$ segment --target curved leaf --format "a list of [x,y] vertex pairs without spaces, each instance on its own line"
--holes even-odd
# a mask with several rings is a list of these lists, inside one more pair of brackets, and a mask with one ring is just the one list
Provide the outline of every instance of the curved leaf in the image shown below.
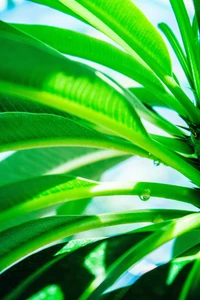
[[128,54],[124,52],[112,45],[108,43],[90,36],[70,30],[49,26],[39,25],[11,24],[16,28],[38,39],[59,51],[66,54],[83,58],[103,65],[121,73],[129,77],[145,86],[146,85],[152,88],[152,85],[164,91],[163,86],[159,80],[152,71],[144,66],[137,60]]
[[92,25],[107,35],[126,50],[132,55],[135,56],[135,52],[158,74],[171,76],[171,63],[168,51],[162,38],[154,27],[148,20],[146,17],[132,1],[128,0],[113,0],[112,3],[105,0],[98,0],[94,2],[83,0],[58,0],[79,15]]
[[186,9],[185,4],[183,0],[175,1],[177,0],[170,0],[170,3],[174,12],[179,28],[184,46],[188,61],[192,76],[192,78],[196,93],[197,94],[198,106],[199,108],[200,96],[200,74],[199,72],[200,62],[197,44],[194,42],[195,40],[194,36],[190,22],[189,16]]
[[[107,43],[98,40],[72,31],[67,31],[63,29],[42,26],[39,31],[40,38],[50,46],[54,46],[57,50],[66,52],[69,54],[77,55],[83,58],[89,59],[105,65],[123,73],[124,74],[136,80],[146,86],[157,98],[157,95],[164,100],[167,104],[181,115],[187,117],[187,113],[177,100],[171,94],[166,91],[151,70],[142,65],[138,58],[134,58]],[[12,33],[16,34],[20,38],[30,41],[34,41],[40,47],[44,48],[44,44],[19,30],[16,30],[16,26],[22,27],[25,31],[38,37],[37,25],[27,25],[15,24],[15,27],[3,22],[0,22],[0,30],[9,34]],[[56,38],[58,34],[60,38]],[[86,53],[85,49],[89,49]],[[51,51],[56,51],[51,48]],[[44,34],[40,34],[43,32],[44,30]],[[50,36],[50,39],[47,37]]]
[[186,56],[178,40],[170,27],[165,23],[159,23],[158,26],[160,30],[164,33],[176,55],[179,61],[191,87],[193,88],[193,84],[192,80],[191,75],[189,64]]
[[200,31],[200,8],[199,5],[198,0],[193,0],[194,7],[195,9],[195,13],[198,24],[198,28],[199,28],[198,30]]
[[167,277],[170,272],[171,267],[171,263],[167,263],[152,270],[148,272],[143,275],[135,282],[130,286],[125,287],[117,290],[110,293],[105,293],[105,298],[103,297],[101,298],[108,300],[116,299],[118,297],[122,299],[145,299],[147,298],[152,300],[169,299],[178,299],[179,294],[182,286],[183,281],[187,276],[188,273],[192,266],[192,263],[186,266],[177,274],[176,278],[172,284],[168,285],[166,282]]
[[[59,116],[44,114],[20,113],[0,113],[0,123],[4,130],[0,136],[0,151],[5,151],[39,147],[58,146],[80,146],[105,148],[109,148],[117,150],[125,151],[127,144],[127,150],[133,153],[135,149],[140,151],[140,148],[133,146],[129,143],[120,139],[118,148],[116,140],[108,137],[98,132],[80,125],[72,120],[64,118]],[[141,148],[141,153],[145,153]],[[133,152],[131,150],[132,147]]]
[[0,201],[0,211],[1,209],[0,221],[6,224],[3,225],[8,227],[7,220],[12,219],[43,208],[57,205],[68,201],[84,199],[91,198],[96,196],[115,195],[136,195],[140,196],[141,200],[147,201],[152,196],[176,200],[193,204],[199,207],[199,191],[194,189],[186,188],[179,186],[173,186],[164,184],[141,182],[134,183],[134,182],[123,183],[113,182],[97,182],[78,177],[76,177],[65,175],[49,175],[47,176],[39,177],[3,186],[0,189],[1,198]]
[[[17,39],[2,37],[0,57],[2,61],[0,72],[1,75],[0,90],[7,93],[25,97],[33,101],[36,101],[73,114],[77,116],[101,125],[118,134],[125,138],[135,136],[136,140],[143,140],[146,136],[146,132],[140,120],[131,104],[124,98],[122,94],[111,86],[106,82],[107,78],[101,79],[103,75],[68,59],[60,55],[55,55],[30,43],[21,42]],[[14,46],[15,48],[15,53],[9,50]],[[15,72],[13,72],[13,64],[15,64]]]
[[111,265],[106,274],[107,275],[97,277],[89,286],[82,295],[79,299],[81,300],[88,299],[96,299],[120,277],[125,271],[142,258],[170,240],[196,228],[200,227],[200,213],[195,213],[176,220],[171,221],[171,223],[159,231],[155,233],[144,239],[140,242],[131,248],[126,252]]
[[200,294],[200,288],[199,290],[200,284],[200,271],[199,273],[200,267],[200,251],[196,257],[196,260],[185,281],[179,297],[180,300],[191,299],[199,298]]
[[[47,245],[66,237],[74,234],[92,229],[109,226],[139,222],[153,222],[159,213],[164,219],[173,218],[181,215],[181,212],[176,210],[151,210],[147,211],[137,211],[131,212],[84,216],[70,216],[48,217],[28,222],[18,226],[13,227],[2,232],[0,236],[0,242],[1,246],[0,251],[0,270],[2,271],[27,255]],[[188,213],[186,211],[182,211],[182,216]]]
[[47,6],[53,9],[55,9],[63,13],[68,14],[82,21],[88,23],[85,20],[71,10],[69,9],[64,5],[57,0],[51,1],[53,0],[26,0],[29,1],[39,4]]
[[[93,148],[75,147],[53,147],[44,148],[24,150],[16,152],[2,161],[0,164],[0,186],[14,182],[34,177],[40,176],[45,174],[68,173],[78,176],[82,173],[81,169],[88,166],[88,171],[84,170],[86,178],[95,180],[98,179],[101,174],[100,172],[104,172],[106,168],[112,166],[111,162],[107,164],[107,160],[118,163],[129,157],[120,152],[112,150],[101,150]],[[96,171],[90,171],[90,166],[101,161],[105,162],[96,167]]]

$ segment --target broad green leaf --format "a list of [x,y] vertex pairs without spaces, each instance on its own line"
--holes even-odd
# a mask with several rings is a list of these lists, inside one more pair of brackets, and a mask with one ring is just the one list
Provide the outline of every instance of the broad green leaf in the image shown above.
[[84,199],[91,198],[96,196],[123,195],[138,195],[141,200],[145,201],[149,200],[151,196],[177,200],[183,202],[187,202],[199,206],[199,192],[198,190],[177,186],[147,182],[121,182],[97,182],[67,175],[50,175],[46,176],[38,177],[3,186],[0,189],[1,196],[0,203],[0,211],[1,209],[0,221],[4,223],[4,226],[8,226],[7,220],[25,215],[30,212],[44,208],[54,206],[68,201]]
[[145,256],[162,245],[176,237],[196,228],[200,227],[200,213],[195,213],[173,221],[162,230],[155,233],[144,239],[140,242],[131,248],[126,252],[111,265],[107,272],[105,276],[100,276],[91,283],[79,299],[81,300],[88,299],[98,299],[103,292],[108,288],[127,270],[133,265]]
[[[118,88],[114,89],[113,82],[107,83],[108,79],[102,74],[84,66],[79,63],[71,61],[57,53],[53,54],[49,49],[26,42],[14,37],[10,38],[2,36],[1,50],[0,55],[2,62],[0,70],[2,77],[0,84],[0,90],[4,93],[27,98],[27,99],[48,105],[93,122],[107,128],[114,133],[133,142],[136,145],[144,149],[186,176],[196,184],[200,186],[200,173],[186,162],[178,156],[154,142],[147,134],[141,122],[132,105]],[[15,52],[10,50],[15,46]],[[15,63],[15,68],[13,73],[13,66]]]
[[148,20],[146,17],[132,1],[128,0],[115,0],[111,3],[105,0],[98,0],[94,2],[83,0],[58,0],[62,3],[79,15],[92,25],[107,35],[128,52],[135,57],[135,52],[158,74],[171,76],[171,63],[168,51],[162,38],[154,27]]
[[[170,101],[170,106],[175,109],[179,113],[184,107],[184,113],[180,114],[184,116],[188,116],[194,123],[198,121],[200,116],[199,112],[195,108],[186,95],[174,81],[168,51],[161,37],[156,30],[137,7],[129,0],[114,0],[111,6],[106,0],[99,0],[95,3],[84,0],[77,1],[71,0],[59,0],[63,3],[86,20],[92,25],[107,35],[128,52],[133,57],[146,67],[146,65],[140,56],[154,69],[174,95],[180,101],[181,105],[174,99],[176,101]],[[45,1],[43,3],[49,5]]]
[[[82,34],[67,30],[48,26],[34,25],[14,24],[14,26],[21,30],[38,38],[49,45],[64,53],[95,61],[95,62],[103,64],[116,70],[136,80],[142,84],[148,86],[152,91],[156,98],[160,93],[160,97],[167,103],[172,104],[172,108],[177,101],[165,91],[160,83],[153,73],[147,69],[145,70],[143,66],[141,65],[129,55],[112,46],[107,43],[101,41]],[[160,127],[165,130],[169,130],[174,126],[170,125],[165,121],[148,110],[135,98],[131,97],[134,107],[139,115],[146,120]],[[3,28],[5,28],[8,33],[13,31],[13,27],[3,23]],[[4,105],[7,109],[7,101]],[[185,113],[180,110],[180,113]],[[89,49],[89,51],[85,50]],[[11,102],[12,106],[14,106]]]
[[65,29],[48,26],[40,25],[12,24],[16,28],[38,39],[57,50],[65,54],[80,57],[103,65],[121,73],[129,77],[143,85],[152,88],[152,84],[155,88],[160,89],[164,92],[163,86],[159,80],[152,71],[144,66],[136,59],[127,53],[104,41],[88,36],[84,34]]
[[[6,93],[28,98],[30,100],[45,104],[72,114],[101,125],[118,134],[123,137],[131,139],[135,135],[135,140],[142,141],[146,138],[146,132],[140,120],[131,104],[124,98],[122,94],[106,82],[107,78],[100,73],[68,59],[58,54],[53,55],[52,53],[36,46],[31,43],[20,42],[19,39],[2,37],[1,48],[1,58],[6,64],[1,64],[0,73],[2,77],[0,84],[0,90]],[[15,44],[15,53],[9,50]],[[13,64],[15,64],[15,69],[13,73]]]
[[[39,38],[44,42],[62,52],[69,54],[74,55],[100,63],[119,71],[128,76],[147,86],[156,97],[160,95],[161,98],[180,114],[185,115],[184,110],[173,96],[167,93],[151,70],[146,69],[129,55],[123,52],[107,43],[98,40],[85,35],[59,28],[54,28],[47,26],[42,26],[34,25],[29,25],[15,24],[15,27],[23,30],[27,33]],[[143,106],[140,103],[137,99],[132,97],[131,101],[138,114],[145,119],[163,128],[166,128],[166,121],[163,125],[164,122],[154,115]],[[23,37],[29,40],[31,38],[7,23],[2,23],[3,32],[14,33],[21,37],[23,34]],[[40,48],[42,45],[40,42],[39,44]],[[126,95],[129,92],[124,91]],[[50,38],[54,35],[54,39]],[[89,51],[84,50],[89,48]],[[7,103],[3,106],[8,106]],[[125,95],[129,98],[131,96]],[[65,41],[62,44],[61,41]]]
[[0,136],[0,151],[5,151],[52,146],[81,146],[105,148],[109,148],[123,151],[127,150],[133,153],[135,149],[140,151],[138,147],[133,146],[133,152],[131,151],[132,145],[123,140],[119,139],[119,150],[117,144],[116,139],[110,138],[98,132],[80,125],[72,120],[58,116],[46,114],[18,113],[0,113],[0,123],[4,131]]
[[[163,219],[175,218],[181,215],[186,215],[187,211],[167,210],[152,210],[140,211],[107,214],[86,216],[70,216],[48,217],[24,223],[1,232],[0,239],[1,248],[0,249],[0,269],[1,271],[7,268],[22,258],[41,248],[61,239],[68,236],[92,229],[94,229],[109,226],[139,222],[153,222],[158,215],[161,215]],[[194,217],[194,221],[190,225],[191,229],[196,226],[195,217],[197,215],[189,215],[191,221]],[[179,230],[177,234],[178,236]]]
[[[187,113],[177,100],[170,94],[163,89],[163,87],[157,78],[150,69],[146,68],[146,66],[142,65],[138,58],[134,58],[128,54],[109,44],[85,35],[71,31],[69,31],[59,28],[54,28],[47,26],[39,26],[39,32],[38,29],[38,25],[29,25],[15,24],[15,28],[7,23],[0,22],[1,26],[4,33],[16,33],[20,38],[22,37],[29,41],[34,39],[30,35],[25,34],[20,30],[16,30],[16,27],[24,30],[24,32],[28,33],[38,38],[62,52],[78,56],[82,58],[88,59],[114,69],[118,71],[148,87],[148,88],[156,97],[159,96],[172,108],[177,111],[180,115],[187,116]],[[45,47],[39,40],[34,40],[40,47]],[[54,39],[50,38],[54,35]],[[90,49],[87,51],[84,49]]]

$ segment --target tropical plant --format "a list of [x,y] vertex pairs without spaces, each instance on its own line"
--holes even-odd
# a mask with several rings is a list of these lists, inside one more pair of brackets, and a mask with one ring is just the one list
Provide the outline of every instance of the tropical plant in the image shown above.
[[[200,292],[200,212],[200,173],[199,169],[200,147],[200,52],[199,44],[200,8],[197,0],[193,0],[195,14],[191,23],[184,0],[169,0],[182,37],[182,44],[167,24],[163,23],[158,25],[162,33],[158,31],[131,0],[31,0],[72,16],[95,28],[109,37],[114,42],[110,43],[75,31],[41,25],[11,24],[0,21],[0,129],[0,152],[16,151],[0,163],[0,229],[0,268],[3,272],[1,276],[1,298],[8,299],[140,299],[169,299],[197,299]],[[174,185],[158,182],[100,182],[104,171],[132,156],[140,156],[175,169],[193,183],[192,187]],[[123,211],[123,201],[120,212],[92,215],[84,215],[84,210],[93,196],[138,195],[143,202],[151,197],[164,198],[177,201],[191,204],[196,210],[152,208],[143,210]],[[153,251],[172,240],[174,244],[170,261],[141,276],[134,284],[126,280],[127,270]],[[191,92],[189,97],[182,87],[172,69],[172,61],[161,33],[164,34],[175,53],[186,76]],[[89,61],[97,63],[120,73],[140,84],[140,87],[127,88],[113,77],[90,66]],[[178,126],[159,113],[154,107],[164,107],[176,113],[185,122],[185,126]],[[88,238],[77,238],[75,234],[114,225],[115,234],[102,236],[96,231]],[[117,225],[143,223],[148,225],[131,231],[125,227],[119,231]],[[161,130],[163,134],[158,135],[149,133],[144,119]],[[74,56],[86,61],[74,61]],[[119,285],[119,278],[124,278],[124,283]]]

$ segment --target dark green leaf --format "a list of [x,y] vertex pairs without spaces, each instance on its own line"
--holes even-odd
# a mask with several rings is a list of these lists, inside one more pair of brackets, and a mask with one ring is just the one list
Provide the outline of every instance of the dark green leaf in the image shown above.
[[[1,248],[0,249],[0,270],[3,270],[15,263],[22,258],[41,248],[61,239],[68,236],[92,229],[115,225],[126,224],[137,222],[153,222],[157,220],[158,215],[165,219],[173,218],[178,216],[187,214],[187,211],[165,210],[149,210],[145,211],[139,211],[98,215],[84,216],[66,216],[48,217],[24,223],[1,232],[0,239]],[[191,219],[190,228],[192,228],[198,225],[195,218],[197,216],[194,214],[187,217]],[[148,247],[147,249],[141,252],[141,256],[152,249]],[[154,234],[153,240],[157,239],[157,235],[161,236],[159,231],[158,233]],[[168,238],[172,238],[171,234],[166,233]],[[172,235],[178,235],[179,231]],[[171,222],[169,226],[172,226]],[[185,230],[185,227],[181,232]],[[162,244],[163,240],[160,241]],[[173,223],[173,225],[177,222]],[[136,261],[137,257],[135,257]]]

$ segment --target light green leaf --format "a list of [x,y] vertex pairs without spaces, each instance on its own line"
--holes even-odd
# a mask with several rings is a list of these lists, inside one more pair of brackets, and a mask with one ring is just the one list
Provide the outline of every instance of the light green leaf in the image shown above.
[[[30,100],[45,104],[77,116],[101,125],[123,137],[131,139],[134,135],[137,141],[146,139],[146,132],[140,120],[131,104],[127,102],[126,98],[118,91],[106,82],[107,78],[100,73],[92,70],[78,63],[72,61],[60,55],[55,55],[30,43],[21,42],[16,38],[2,37],[0,57],[3,63],[1,64],[0,73],[2,77],[0,83],[0,91],[6,93],[28,98]],[[9,50],[14,46],[15,48],[15,53]],[[15,64],[15,69],[13,73],[13,64]]]
[[[0,57],[2,61],[0,68],[1,79],[0,84],[0,90],[5,94],[9,94],[26,98],[30,100],[45,104],[85,119],[106,128],[111,132],[130,141],[136,145],[144,149],[159,159],[177,170],[186,176],[196,184],[200,186],[200,173],[176,154],[151,139],[144,128],[133,106],[127,99],[122,90],[117,86],[113,87],[113,82],[99,72],[95,71],[80,64],[69,60],[58,53],[54,53],[51,49],[39,46],[20,39],[16,36],[8,37],[3,35],[1,38],[0,49]],[[15,46],[15,52],[11,51]],[[13,65],[15,65],[15,69],[13,71]]]
[[150,199],[150,197],[157,197],[177,200],[183,202],[187,202],[199,207],[199,190],[176,186],[149,182],[97,182],[78,177],[76,177],[65,175],[49,175],[47,176],[37,177],[7,185],[1,187],[0,190],[1,197],[0,202],[0,209],[1,213],[0,218],[0,222],[5,223],[4,227],[10,226],[7,221],[37,210],[53,206],[70,201],[76,201],[81,199],[85,199],[90,198],[97,196],[122,195],[138,195],[142,201],[146,201]]
[[103,65],[121,73],[129,77],[143,85],[148,86],[152,89],[152,85],[156,88],[164,91],[164,87],[159,80],[152,71],[144,66],[135,58],[112,45],[108,43],[86,35],[84,34],[60,28],[49,26],[39,25],[11,24],[16,28],[38,39],[57,50],[65,54],[80,57]]
[[166,219],[180,217],[181,214],[186,215],[187,211],[167,210],[150,210],[144,211],[139,211],[98,215],[84,216],[70,216],[48,217],[28,222],[18,226],[13,227],[2,232],[0,236],[0,242],[1,246],[0,251],[0,269],[1,271],[7,268],[22,258],[41,248],[61,239],[74,234],[92,229],[109,226],[139,222],[153,222],[159,213],[163,219]]
[[136,57],[136,53],[158,74],[171,76],[171,63],[168,51],[164,42],[158,32],[148,20],[146,17],[132,1],[128,0],[113,0],[112,3],[105,0],[88,1],[86,0],[59,0],[59,1],[78,14],[93,26],[107,35],[134,57]]

